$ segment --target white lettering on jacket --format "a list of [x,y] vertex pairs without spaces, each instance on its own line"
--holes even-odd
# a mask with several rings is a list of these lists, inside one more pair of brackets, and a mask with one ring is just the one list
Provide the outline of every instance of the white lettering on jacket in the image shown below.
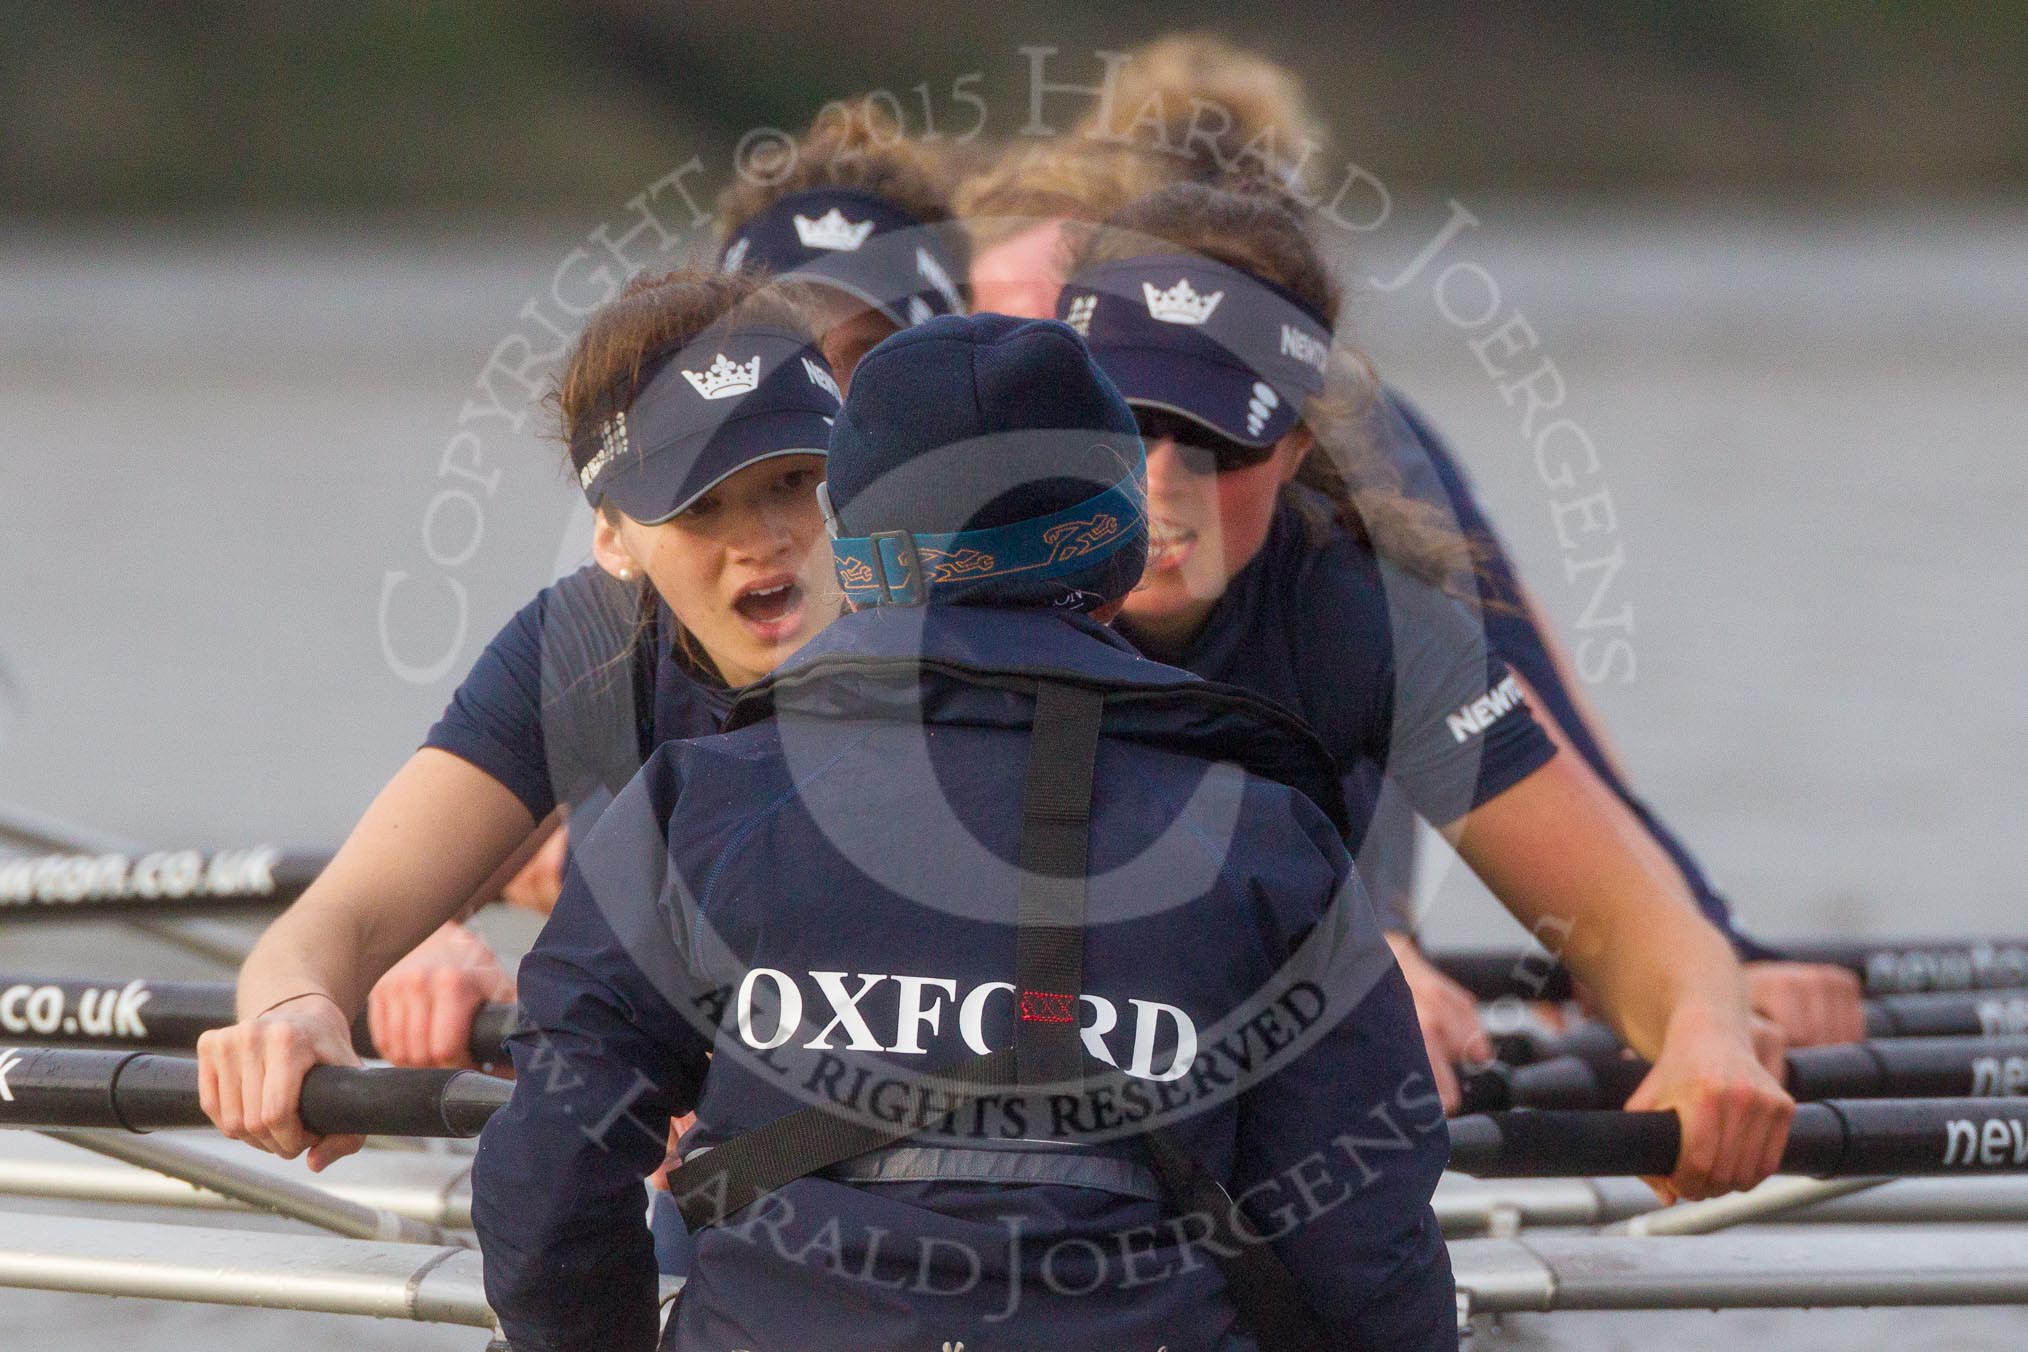
[[[757,967],[746,972],[735,995],[735,1029],[742,1043],[756,1050],[771,1050],[794,1040],[805,1050],[833,1050],[842,1036],[845,1049],[917,1056],[929,1052],[924,1040],[941,1034],[945,1007],[955,1006],[957,1036],[974,1055],[990,1053],[984,1030],[986,1006],[997,995],[1014,1004],[1014,987],[1004,980],[981,983],[960,994],[958,982],[949,978],[813,971],[798,977],[773,968]],[[1156,1081],[1178,1080],[1189,1072],[1199,1050],[1197,1027],[1186,1011],[1163,1002],[1128,998],[1134,1014],[1124,1070],[1129,1076]],[[1108,997],[1085,993],[1080,996],[1080,1036],[1088,1053],[1117,1068],[1123,1063],[1106,1037],[1120,1028],[1120,1007]],[[892,1016],[868,1013],[869,995],[894,982]],[[806,1022],[817,1024],[813,1033],[804,1040]]]

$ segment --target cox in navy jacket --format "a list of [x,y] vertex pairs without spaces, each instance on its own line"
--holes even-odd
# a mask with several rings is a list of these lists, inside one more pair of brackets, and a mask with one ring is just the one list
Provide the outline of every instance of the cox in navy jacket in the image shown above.
[[[1133,1132],[1159,1121],[1229,1189],[1343,1347],[1455,1348],[1454,1286],[1429,1202],[1448,1142],[1409,997],[1324,803],[1335,793],[1331,762],[1299,724],[1258,698],[1148,661],[1081,614],[933,605],[845,616],[742,701],[727,734],[661,747],[583,845],[555,915],[520,973],[530,1030],[515,1039],[516,1095],[486,1129],[474,1171],[488,1294],[517,1352],[642,1352],[656,1344],[655,1277],[640,1180],[661,1161],[670,1117],[695,1107],[686,1157],[819,1100],[924,1128],[914,1140],[791,1184],[696,1237],[690,1276],[661,1345],[685,1349],[1106,1347],[1121,1352],[1251,1352],[1200,1228],[1164,1207]],[[1096,767],[1081,1021],[1085,1050],[1127,1072],[1118,1094],[988,1097],[958,1106],[918,1092],[911,1079],[1008,1044],[1013,1027],[1014,885],[1031,698],[1022,673],[1097,685],[1109,693]]]

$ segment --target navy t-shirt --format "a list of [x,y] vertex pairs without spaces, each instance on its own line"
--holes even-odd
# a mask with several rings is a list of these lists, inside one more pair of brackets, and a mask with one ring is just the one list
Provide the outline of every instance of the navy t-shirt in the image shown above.
[[717,733],[731,704],[723,684],[670,647],[674,623],[661,604],[644,605],[641,589],[616,581],[595,566],[586,566],[548,586],[510,620],[488,645],[423,743],[471,762],[511,790],[539,822],[561,803],[575,812],[600,809],[628,782],[660,742]]
[[[1348,778],[1366,761],[1385,770],[1423,817],[1439,825],[1452,822],[1537,770],[1554,755],[1554,746],[1529,712],[1504,664],[1490,651],[1480,629],[1451,597],[1391,565],[1340,524],[1320,525],[1298,500],[1322,517],[1330,508],[1321,497],[1297,487],[1277,507],[1267,541],[1252,561],[1233,578],[1201,631],[1181,653],[1163,651],[1140,640],[1127,618],[1118,627],[1160,660],[1273,699],[1311,723]],[[1366,825],[1355,804],[1355,832]]]
[[1376,440],[1402,476],[1404,491],[1447,512],[1480,552],[1478,590],[1485,601],[1484,626],[1495,650],[1526,682],[1593,771],[1627,807],[1677,867],[1703,913],[1731,937],[1743,956],[1774,956],[1771,951],[1735,930],[1729,905],[1682,842],[1623,779],[1606,756],[1596,730],[1587,721],[1551,655],[1549,639],[1536,628],[1534,613],[1527,607],[1515,567],[1498,534],[1478,502],[1474,488],[1452,450],[1416,408],[1398,394],[1388,390],[1375,419]]

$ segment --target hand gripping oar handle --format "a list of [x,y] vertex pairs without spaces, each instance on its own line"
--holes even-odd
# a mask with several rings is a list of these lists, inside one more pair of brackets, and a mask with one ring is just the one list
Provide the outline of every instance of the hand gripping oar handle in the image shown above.
[[[1830,1177],[2028,1173],[2028,1100],[1910,1100],[1832,1100],[1798,1105],[1780,1172]],[[1675,1113],[1536,1110],[1464,1116],[1450,1122],[1451,1168],[1483,1178],[1666,1175],[1674,1171],[1680,1148],[1680,1127]]]
[[[131,1052],[27,1048],[0,1051],[0,1128],[90,1127],[140,1131],[208,1125],[198,1094],[198,1068],[195,1059]],[[512,1094],[511,1083],[470,1071],[318,1066],[310,1070],[303,1084],[300,1113],[305,1126],[315,1134],[361,1134],[448,1138],[473,1137]]]
[[[0,1040],[16,1038],[43,1046],[83,1046],[165,1050],[192,1050],[202,1032],[236,1023],[234,991],[230,983],[74,980],[0,973]],[[506,1064],[503,1041],[518,1025],[518,1008],[511,1004],[486,1004],[476,1012],[467,1046],[474,1062],[481,1066]],[[363,1016],[354,1026],[354,1046],[364,1057],[378,1056]]]

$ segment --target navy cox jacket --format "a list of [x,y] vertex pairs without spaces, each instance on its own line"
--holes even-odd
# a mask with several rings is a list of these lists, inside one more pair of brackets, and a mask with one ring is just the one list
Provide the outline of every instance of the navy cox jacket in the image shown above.
[[[599,821],[520,980],[530,1030],[515,1038],[516,1095],[485,1131],[473,1176],[488,1295],[516,1352],[654,1347],[656,1277],[639,1181],[661,1161],[670,1117],[695,1108],[686,1157],[816,1101],[923,1127],[916,1139],[792,1184],[697,1237],[689,1280],[661,1345],[681,1349],[1106,1347],[1121,1352],[1252,1351],[1196,1226],[1167,1210],[1133,1138],[1145,1123],[1171,1128],[1235,1197],[1296,1276],[1317,1315],[1348,1347],[1455,1348],[1454,1287],[1429,1201],[1449,1144],[1408,995],[1339,838],[1329,758],[1299,724],[1260,699],[1143,659],[1110,632],[1077,614],[937,606],[846,615],[742,701],[726,734],[662,747]],[[1101,686],[1109,692],[1095,778],[1082,1025],[1085,1050],[1127,1072],[1118,1094],[988,1097],[955,1107],[912,1090],[910,1079],[1010,1042],[1019,802],[1031,704],[1021,672]]]

